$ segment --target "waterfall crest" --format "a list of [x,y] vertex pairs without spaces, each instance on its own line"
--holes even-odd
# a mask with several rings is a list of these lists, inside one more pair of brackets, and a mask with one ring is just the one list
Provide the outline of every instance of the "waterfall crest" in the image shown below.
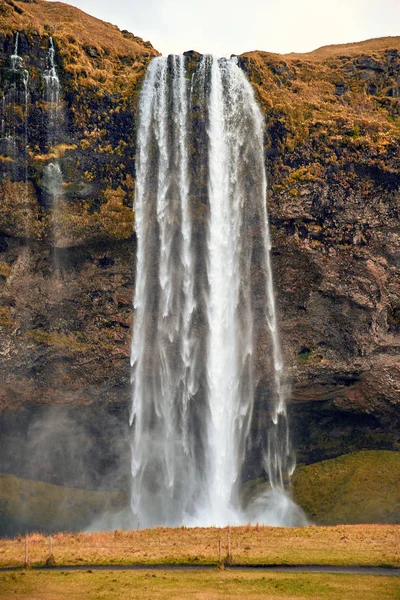
[[[137,256],[134,325],[131,356],[133,397],[130,419],[132,430],[132,512],[135,526],[176,525],[225,525],[253,521],[280,525],[300,524],[301,515],[284,490],[295,464],[290,444],[285,401],[286,388],[277,321],[270,254],[271,245],[266,204],[263,119],[249,82],[235,61],[205,56],[195,62],[182,56],[156,57],[150,64],[140,97],[139,113],[135,209],[137,240]],[[256,497],[249,495],[244,482],[246,474],[263,469],[267,484]]]

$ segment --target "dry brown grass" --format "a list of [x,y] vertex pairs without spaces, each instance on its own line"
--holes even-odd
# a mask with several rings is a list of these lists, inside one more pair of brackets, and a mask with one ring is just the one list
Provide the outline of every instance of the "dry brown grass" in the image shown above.
[[[117,189],[107,188],[101,196],[102,203],[98,211],[92,211],[90,201],[73,205],[67,201],[59,200],[57,207],[57,216],[55,220],[53,234],[57,242],[57,246],[66,247],[75,243],[82,243],[85,238],[113,240],[129,239],[132,235],[134,230],[134,214],[131,207],[127,205],[128,197],[133,198],[133,189],[129,195],[119,186]],[[134,185],[125,178],[126,186]]]
[[75,144],[58,144],[50,149],[47,154],[40,154],[34,155],[32,152],[31,157],[35,160],[41,162],[47,162],[53,160],[57,160],[61,158],[69,151],[77,149]]
[[400,49],[400,36],[386,36],[388,37],[377,38],[345,44],[331,45],[321,47],[313,51],[306,53],[291,53],[284,55],[287,58],[300,58],[298,57],[320,60],[330,57],[346,55],[350,57],[354,56],[358,56],[362,54],[368,54],[377,52],[381,52],[388,48]]
[[14,181],[4,177],[0,184],[1,209],[0,216],[0,227],[4,233],[13,236],[41,239],[46,225],[46,216],[41,208],[38,204],[33,185],[29,181],[27,185],[24,181]]
[[[288,130],[286,144],[289,151],[313,136],[321,140],[325,153],[329,145],[341,144],[355,150],[382,152],[400,139],[399,99],[386,97],[383,89],[385,78],[373,80],[378,86],[378,94],[368,95],[366,89],[367,84],[353,64],[355,57],[368,56],[386,65],[386,50],[391,49],[400,50],[400,37],[376,39],[358,43],[323,47],[310,53],[281,55],[258,51],[245,53],[241,56],[247,63],[246,67],[259,99],[265,110],[280,114]],[[345,92],[341,97],[334,94],[338,83],[345,85]],[[334,158],[322,154],[323,161]]]
[[[53,536],[53,553],[57,565],[122,564],[147,564],[158,563],[165,564],[184,563],[197,564],[218,564],[218,539],[222,541],[222,559],[226,559],[228,536],[230,534],[231,561],[237,564],[312,564],[357,565],[400,565],[400,526],[374,525],[358,525],[354,526],[287,528],[278,528],[258,526],[233,527],[229,529],[199,528],[156,529],[108,533],[71,534],[61,533]],[[0,541],[0,566],[21,566],[24,561],[25,538]],[[30,564],[45,564],[49,554],[49,538],[38,534],[30,534],[28,538]]]
[[21,2],[6,2],[0,0],[0,14],[2,18],[1,33],[14,35],[16,31],[22,31],[29,36],[41,35],[45,38],[51,34],[57,49],[57,60],[62,59],[64,70],[75,84],[85,88],[100,88],[113,92],[121,92],[128,95],[140,79],[150,58],[158,54],[151,44],[131,34],[123,34],[117,26],[99,20],[68,4],[38,0],[29,3]]
[[60,36],[65,37],[70,35],[79,43],[87,48],[95,49],[102,53],[106,52],[134,58],[138,55],[148,56],[157,54],[149,42],[145,42],[139,37],[133,36],[125,37],[116,25],[110,24],[91,16],[77,8],[62,2],[50,2],[42,0],[37,0],[28,3],[16,1],[12,3],[7,3],[2,0],[1,4],[3,12],[7,17],[2,27],[7,34],[20,30],[34,31],[40,35],[50,34],[56,39]]

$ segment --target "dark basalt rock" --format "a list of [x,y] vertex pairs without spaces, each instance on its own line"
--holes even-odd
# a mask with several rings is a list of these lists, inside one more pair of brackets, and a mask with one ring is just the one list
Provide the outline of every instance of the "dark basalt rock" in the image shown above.
[[368,56],[363,56],[356,58],[354,61],[354,65],[359,69],[364,69],[376,71],[384,71],[385,69],[383,65],[374,59]]
[[337,96],[342,96],[347,90],[346,85],[342,83],[337,83],[335,87],[335,92]]

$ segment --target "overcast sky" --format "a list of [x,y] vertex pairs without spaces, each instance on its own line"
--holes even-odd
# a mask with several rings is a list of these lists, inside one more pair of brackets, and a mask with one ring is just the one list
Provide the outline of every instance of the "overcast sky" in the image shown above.
[[151,42],[155,48],[164,54],[177,53],[193,49],[201,52],[222,55],[237,54],[250,50],[263,50],[282,53],[310,51],[324,45],[359,41],[375,37],[400,35],[400,0],[195,0],[73,0],[69,3],[94,16],[117,25]]

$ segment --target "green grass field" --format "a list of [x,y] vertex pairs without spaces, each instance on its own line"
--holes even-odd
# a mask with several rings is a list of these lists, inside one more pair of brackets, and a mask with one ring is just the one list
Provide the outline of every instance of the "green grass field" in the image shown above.
[[0,599],[5,600],[14,599],[45,600],[60,600],[66,598],[74,600],[165,600],[195,599],[200,600],[235,599],[258,600],[278,599],[285,600],[321,599],[332,600],[393,600],[400,597],[399,578],[380,576],[328,574],[293,574],[250,572],[240,573],[227,570],[180,572],[157,571],[131,572],[126,571],[94,572],[88,571],[82,572],[42,572],[22,571],[15,573],[0,574]]
[[366,450],[340,456],[336,458],[305,466],[299,466],[293,475],[292,482],[295,499],[314,523],[321,525],[333,525],[341,523],[353,524],[358,523],[400,523],[400,452],[380,450],[370,451]]
[[[83,572],[22,570],[0,574],[0,600],[15,598],[23,600],[103,600],[191,599],[202,600],[234,599],[335,600],[400,600],[400,580],[396,577],[361,575],[280,573],[253,571],[242,572],[221,570],[180,572],[162,571],[128,571],[92,572],[89,565],[142,564],[218,564],[218,543],[221,539],[222,561],[226,560],[228,536],[233,563],[250,564],[313,564],[400,566],[400,525],[371,525],[366,524],[291,528],[249,526],[220,529],[180,528],[104,533],[59,533],[52,536],[52,549],[56,565],[78,565],[86,568]],[[295,497],[315,522],[325,523],[343,521],[386,519],[395,523],[399,513],[399,455],[393,452],[379,451],[364,451],[296,469],[293,481]],[[29,505],[30,518],[44,528],[50,519],[53,524],[76,517],[84,522],[92,514],[123,506],[123,498],[117,493],[112,496],[80,490],[69,490],[38,482],[29,482],[5,475],[1,480],[2,518],[11,513],[16,521]],[[24,563],[25,537],[19,536],[13,539],[0,539],[0,566],[22,567]],[[44,565],[49,555],[49,537],[35,532],[27,536],[30,565]]]

